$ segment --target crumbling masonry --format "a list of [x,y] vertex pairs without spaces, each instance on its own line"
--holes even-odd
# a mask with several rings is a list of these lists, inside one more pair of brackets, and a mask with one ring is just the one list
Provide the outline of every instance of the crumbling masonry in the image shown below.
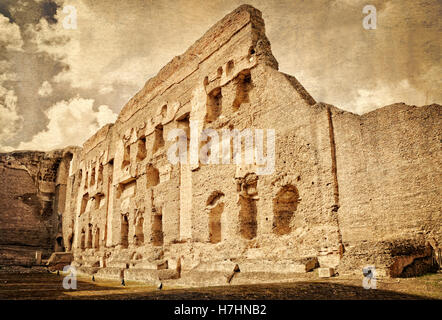
[[[66,251],[79,271],[101,277],[151,281],[168,280],[187,285],[224,284],[228,281],[251,282],[290,278],[318,267],[336,269],[342,274],[355,272],[359,274],[365,265],[375,265],[379,276],[411,275],[428,271],[434,264],[442,240],[441,223],[441,106],[436,104],[420,107],[394,104],[360,116],[314,100],[295,78],[278,71],[278,64],[271,52],[260,11],[244,4],[216,24],[183,54],[174,58],[125,105],[115,123],[104,126],[80,148],[72,147],[50,153],[20,152],[0,155],[1,192],[0,229],[1,264],[31,262],[38,247],[47,256],[51,250]],[[275,129],[275,171],[268,175],[257,174],[258,164],[172,164],[167,157],[168,148],[177,141],[168,141],[168,134],[178,127],[188,134],[191,121],[198,121],[198,134],[204,129]]]

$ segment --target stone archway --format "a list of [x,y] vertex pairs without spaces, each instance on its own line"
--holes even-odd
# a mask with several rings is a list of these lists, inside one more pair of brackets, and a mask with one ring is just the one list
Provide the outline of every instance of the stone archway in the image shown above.
[[292,228],[291,223],[293,219],[299,200],[299,196],[298,191],[295,186],[291,185],[284,185],[278,192],[273,200],[273,232],[279,235],[284,235],[290,233]]
[[208,224],[209,228],[209,239],[210,243],[219,243],[222,239],[222,230],[221,217],[224,210],[225,203],[221,200],[224,195],[225,194],[219,191],[214,191],[209,197],[206,203],[206,207],[209,212],[209,220]]
[[121,217],[121,228],[120,235],[121,235],[120,239],[120,243],[123,248],[128,248],[128,237],[129,229],[128,214],[123,214]]

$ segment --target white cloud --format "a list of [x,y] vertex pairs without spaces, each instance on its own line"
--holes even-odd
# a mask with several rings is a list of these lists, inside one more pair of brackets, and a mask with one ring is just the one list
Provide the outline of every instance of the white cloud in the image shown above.
[[99,105],[97,116],[96,115],[99,128],[98,129],[105,125],[109,123],[114,123],[119,115],[115,113],[106,105],[101,105],[100,107]]
[[398,84],[390,83],[390,84],[378,82],[374,88],[362,89],[357,90],[357,95],[348,105],[356,106],[354,109],[356,113],[361,114],[368,112],[381,107],[395,103],[403,102],[410,105],[424,105],[427,99],[424,93],[410,85],[409,81],[406,79],[402,79]]
[[43,18],[35,25],[27,25],[26,32],[30,37],[30,41],[37,46],[37,51],[48,53],[53,58],[67,63],[70,55],[79,55],[80,51],[79,44],[77,41],[73,41],[76,32],[68,29],[64,29],[61,22],[54,24],[50,24]]
[[113,89],[112,85],[104,85],[100,87],[99,92],[101,94],[107,94],[113,92],[114,89]]
[[20,130],[22,118],[18,113],[17,108],[17,97],[14,91],[6,88],[2,86],[0,81],[0,148],[4,149],[2,146],[6,141],[15,135],[18,130]]
[[[17,105],[18,98],[15,91],[5,84],[10,81],[17,81],[17,74],[14,72],[12,63],[5,60],[0,60],[0,149],[4,151],[10,151],[10,149],[3,146],[10,139],[21,129],[23,117],[18,114]],[[10,23],[8,18],[0,15],[0,48],[4,48],[4,52],[11,51],[22,51],[23,41],[20,32],[20,28],[14,23]]]
[[9,22],[9,19],[2,15],[0,15],[0,47],[3,46],[9,50],[22,51],[23,41],[21,36],[19,27],[17,24]]
[[131,85],[140,86],[144,85],[147,80],[155,74],[148,74],[147,71],[148,68],[146,66],[152,65],[152,58],[148,57],[132,57],[126,60],[120,67],[105,74],[105,75],[101,81],[102,81],[109,85],[116,82],[123,83],[127,85]]
[[58,148],[62,148],[68,145],[81,145],[96,132],[99,128],[108,123],[113,123],[117,118],[117,114],[112,111],[108,106],[102,105],[98,107],[98,111],[93,111],[94,99],[85,99],[77,97],[68,101],[59,101],[46,111],[46,116],[50,119],[46,129],[38,133],[28,142],[23,142],[15,149],[20,149],[52,150]]
[[440,76],[442,73],[442,66],[438,65],[433,65],[424,73],[420,76],[419,80],[423,87],[427,88],[427,91],[435,95],[433,96],[431,95],[427,98],[431,100],[426,102],[428,103],[432,103],[433,102],[440,101],[437,97],[438,94],[440,98],[440,89],[442,86],[442,77]]
[[[113,61],[117,55],[117,51],[112,46],[112,41],[101,42],[99,47],[95,46],[96,39],[103,39],[110,38],[112,33],[114,33],[117,27],[104,20],[99,16],[91,12],[87,5],[86,6],[81,0],[77,0],[74,5],[77,12],[77,20],[78,28],[75,30],[63,28],[63,21],[67,15],[62,10],[58,10],[56,17],[59,23],[53,24],[49,24],[46,20],[42,18],[37,25],[28,27],[28,31],[37,47],[39,52],[45,52],[55,59],[64,63],[70,67],[61,72],[53,78],[53,82],[66,82],[70,84],[72,88],[77,88],[88,89],[104,76],[103,68]],[[93,33],[86,31],[93,28]]]
[[[141,88],[148,79],[148,75],[158,71],[156,66],[160,66],[166,63],[160,49],[155,47],[149,48],[149,52],[143,52],[144,56],[135,55],[132,47],[127,46],[128,33],[132,30],[131,24],[116,24],[104,15],[100,15],[92,11],[84,1],[78,0],[73,4],[77,9],[78,30],[63,29],[63,20],[66,15],[59,9],[56,16],[58,23],[50,25],[45,19],[41,19],[38,24],[28,26],[27,30],[38,51],[47,53],[53,58],[70,66],[55,76],[52,81],[57,83],[64,82],[69,83],[72,88],[90,89],[92,87],[96,87],[102,95],[110,93],[117,87],[112,85],[116,83]],[[122,59],[122,52],[126,56]]]
[[23,118],[18,114],[17,105],[18,98],[14,90],[6,87],[4,83],[8,81],[14,81],[17,79],[17,75],[13,72],[11,72],[11,64],[4,60],[0,60],[0,148],[6,150],[3,146],[6,142],[16,134],[16,132],[20,130]]
[[51,85],[48,81],[44,81],[38,91],[38,94],[43,97],[46,97],[51,95],[53,91],[53,89]]

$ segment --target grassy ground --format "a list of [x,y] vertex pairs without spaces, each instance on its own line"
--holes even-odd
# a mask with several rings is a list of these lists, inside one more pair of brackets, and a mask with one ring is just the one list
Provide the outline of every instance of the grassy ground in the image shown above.
[[131,281],[126,282],[126,286],[121,286],[120,281],[98,281],[92,282],[91,278],[78,277],[77,290],[65,290],[62,285],[63,275],[43,273],[8,273],[2,272],[0,276],[0,299],[89,299],[93,300],[114,299],[214,299],[350,299],[442,299],[442,277],[441,273],[406,279],[377,279],[377,288],[368,290],[362,287],[362,278],[349,278],[339,277],[327,279],[301,279],[295,282],[274,284],[236,285],[216,287],[196,288],[173,288],[165,286],[162,291],[153,286]]

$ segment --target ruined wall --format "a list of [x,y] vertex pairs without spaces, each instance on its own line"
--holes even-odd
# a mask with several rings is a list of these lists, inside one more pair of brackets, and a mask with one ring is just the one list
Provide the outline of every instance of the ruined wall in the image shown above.
[[[336,265],[339,259],[340,239],[336,213],[335,185],[329,128],[329,114],[326,107],[316,103],[295,78],[279,72],[266,37],[261,12],[249,6],[242,6],[220,21],[182,55],[175,58],[166,66],[123,108],[116,123],[105,127],[87,141],[80,152],[74,155],[67,187],[69,199],[63,219],[63,232],[81,270],[109,277],[121,277],[148,280],[157,277],[172,277],[211,272],[231,272],[238,263],[243,272],[295,273],[297,267],[306,269],[301,259],[318,259],[324,265]],[[266,175],[257,174],[260,164],[235,164],[231,153],[227,164],[171,163],[166,154],[176,141],[167,139],[173,129],[198,135],[207,128],[218,130],[275,129],[275,170]],[[214,281],[225,282],[224,274],[219,273]]]
[[[397,275],[407,268],[423,269],[412,264],[419,259],[426,265],[434,250],[426,246],[429,240],[435,249],[440,241],[440,171],[433,170],[440,167],[440,105],[419,108],[400,105],[386,107],[363,116],[358,116],[315,101],[295,78],[278,71],[278,64],[271,52],[260,11],[246,5],[240,7],[221,20],[183,54],[174,58],[124,106],[115,124],[105,125],[80,148],[69,148],[58,154],[57,167],[51,177],[50,194],[54,212],[62,213],[62,224],[52,221],[50,235],[55,241],[54,250],[65,250],[73,253],[75,265],[79,271],[103,277],[153,281],[173,279],[186,284],[225,284],[240,272],[247,282],[307,272],[318,266],[360,270],[362,263],[375,263],[394,271],[385,275]],[[265,174],[254,152],[258,142],[256,129],[263,129],[265,157],[272,153],[268,137],[275,134],[275,168]],[[228,150],[223,163],[189,162],[208,142],[212,143],[211,156]],[[244,138],[241,150],[235,150],[233,137],[224,140],[223,132],[243,132],[250,130],[255,135],[250,146]],[[167,152],[177,147],[176,128],[181,130],[178,140],[184,143],[186,163],[171,162]],[[22,172],[15,193],[25,190],[38,194],[40,186]],[[196,140],[205,129],[214,129],[221,140],[212,135],[203,141]],[[234,163],[235,155],[253,154],[251,163]],[[13,179],[17,173],[8,167],[5,179]],[[42,153],[32,164],[44,163]],[[48,232],[40,237],[48,240]]]
[[441,109],[439,105],[432,105],[419,107],[396,104],[379,109],[359,117],[336,109],[332,112],[337,154],[340,208],[339,214],[344,241],[352,242],[367,239],[385,239],[389,237],[416,237],[420,235],[436,238],[440,244],[442,240],[440,195],[442,190],[441,182],[442,176],[440,171],[442,155],[441,149],[442,129]]
[[63,199],[65,195],[64,190],[56,183],[58,168],[62,158],[62,151],[54,151],[49,153],[28,151],[0,154],[0,212],[0,265],[32,265],[35,261],[35,251],[42,251],[44,259],[55,249],[62,250],[62,244],[56,249],[55,241],[59,226],[59,220],[58,209],[64,207]]
[[[239,269],[245,274],[289,274],[308,271],[317,266],[336,267],[342,259],[350,266],[361,252],[370,255],[362,243],[406,236],[411,239],[421,236],[425,242],[431,237],[440,238],[440,204],[436,199],[440,185],[440,174],[430,170],[438,165],[440,114],[440,106],[424,107],[434,114],[407,107],[403,110],[388,107],[361,117],[315,101],[295,78],[277,71],[278,65],[270,50],[260,12],[249,6],[241,6],[219,22],[182,55],[174,58],[123,108],[116,123],[103,128],[86,142],[81,151],[74,155],[67,190],[66,212],[63,218],[63,232],[80,270],[106,277],[121,277],[151,281],[180,278],[188,285],[206,277],[211,284],[225,283],[225,274]],[[174,129],[181,129],[188,161],[205,144],[197,140],[196,149],[191,149],[193,136],[198,137],[204,129],[235,130],[273,129],[275,134],[275,169],[269,174],[258,173],[264,168],[255,159],[252,163],[233,163],[234,153],[228,152],[225,164],[189,163],[171,163],[167,153],[176,142],[168,136]],[[421,243],[414,245],[400,244],[407,249],[397,251],[388,241],[388,249],[400,256],[416,252],[415,259],[424,257]],[[222,142],[210,136],[209,141],[217,147],[213,152],[223,152],[225,142],[233,144],[233,138]],[[383,255],[382,266],[398,262],[392,253]],[[238,150],[243,157],[248,148],[244,139],[244,149]],[[396,268],[400,272],[406,263]]]
[[376,247],[376,242],[397,239],[419,239],[421,243],[430,242],[435,249],[442,243],[442,213],[440,200],[442,188],[441,162],[442,156],[441,148],[442,128],[440,105],[431,105],[420,107],[395,104],[358,116],[332,107],[332,116],[336,146],[339,192],[339,222],[344,244],[349,252],[355,247]]

